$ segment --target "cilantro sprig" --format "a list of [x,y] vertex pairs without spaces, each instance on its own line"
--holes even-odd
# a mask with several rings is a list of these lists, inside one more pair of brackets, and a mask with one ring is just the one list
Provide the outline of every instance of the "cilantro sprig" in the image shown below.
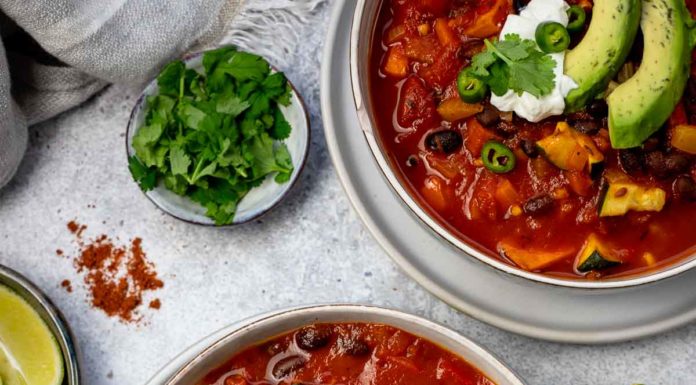
[[159,183],[179,195],[186,196],[207,208],[207,215],[219,225],[231,223],[239,203],[251,189],[260,185],[267,176],[272,175],[277,183],[288,182],[294,170],[289,150],[282,141],[289,137],[292,128],[278,106],[290,106],[291,88],[282,72],[273,73],[268,63],[261,57],[230,47],[204,53],[202,73],[187,68],[182,61],[176,61],[166,66],[157,78],[159,94],[148,97],[145,122],[137,131],[133,139],[134,156],[129,158],[129,170],[143,191],[153,190]]
[[518,34],[506,34],[504,40],[491,41],[486,38],[485,43],[486,50],[475,55],[468,70],[470,75],[475,77],[487,84],[495,95],[501,96],[511,90],[520,95],[525,91],[537,98],[551,93],[555,85],[555,76],[554,69],[556,62],[551,56],[540,51],[535,41],[521,38]]

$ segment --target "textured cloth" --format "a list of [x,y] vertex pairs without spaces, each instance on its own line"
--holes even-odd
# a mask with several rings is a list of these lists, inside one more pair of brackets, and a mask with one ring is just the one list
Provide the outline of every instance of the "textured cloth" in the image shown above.
[[168,61],[193,47],[199,48],[215,44],[222,38],[230,27],[230,21],[238,11],[243,0],[0,0],[0,31],[2,38],[0,45],[0,188],[4,186],[17,170],[27,143],[27,124],[33,124],[52,117],[83,102],[110,82],[142,84],[153,76]]

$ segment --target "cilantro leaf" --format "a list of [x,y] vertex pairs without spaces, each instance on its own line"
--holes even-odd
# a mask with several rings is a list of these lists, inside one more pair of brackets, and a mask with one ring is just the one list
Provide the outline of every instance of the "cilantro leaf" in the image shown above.
[[269,133],[272,138],[278,140],[283,140],[288,138],[290,134],[292,129],[290,125],[283,114],[280,109],[276,109],[274,117],[274,122],[272,128]]
[[173,175],[187,175],[189,167],[191,163],[191,158],[182,148],[177,146],[178,147],[171,147],[169,155],[170,157],[171,171]]
[[289,137],[292,129],[279,107],[291,104],[292,89],[283,73],[271,71],[271,66],[259,56],[239,51],[232,46],[204,53],[202,60],[203,69],[200,73],[192,69],[187,69],[183,62],[177,61],[166,66],[158,76],[159,94],[148,97],[144,124],[135,133],[132,144],[136,154],[127,161],[133,178],[144,191],[154,189],[159,181],[166,188],[203,206],[207,215],[219,225],[227,224],[233,221],[239,202],[254,188],[258,186],[268,177],[274,178],[277,183],[285,183],[290,180],[293,170],[292,159],[287,147],[281,141]]
[[504,40],[492,41],[485,39],[486,50],[473,57],[469,71],[471,75],[478,78],[489,86],[493,94],[501,96],[511,90],[520,95],[525,92],[537,97],[541,97],[552,92],[555,85],[555,75],[553,71],[556,65],[555,61],[551,56],[540,51],[534,41],[527,39],[522,39],[518,34],[506,34]]
[[156,171],[148,168],[139,161],[136,156],[131,156],[128,160],[129,165],[129,169],[134,180],[139,184],[140,188],[144,191],[150,191],[156,187],[157,175]]
[[186,70],[185,64],[181,61],[176,61],[167,65],[160,74],[157,79],[160,94],[178,97],[181,91],[184,74]]

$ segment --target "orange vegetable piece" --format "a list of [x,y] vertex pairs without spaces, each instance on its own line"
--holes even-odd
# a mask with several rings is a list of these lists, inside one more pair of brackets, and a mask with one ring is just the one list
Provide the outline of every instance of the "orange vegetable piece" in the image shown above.
[[455,44],[459,42],[458,38],[454,32],[450,27],[446,18],[440,18],[435,21],[434,28],[436,34],[440,43],[444,46]]
[[421,191],[424,198],[436,211],[443,211],[448,208],[451,195],[451,191],[444,180],[436,176],[431,176],[425,179],[424,185]]
[[384,68],[384,72],[388,75],[399,78],[402,78],[407,76],[409,68],[409,61],[405,54],[400,46],[396,46],[389,48]]
[[512,9],[512,0],[494,0],[494,4],[487,10],[483,13],[474,18],[473,22],[464,28],[464,32],[468,37],[483,38],[498,34],[501,30],[505,19]]
[[390,28],[386,34],[386,39],[385,43],[388,45],[392,44],[400,40],[405,37],[406,33],[406,27],[401,24],[395,26]]
[[464,103],[458,96],[455,96],[442,102],[438,107],[437,110],[444,120],[452,122],[468,118],[473,116],[483,111],[483,107],[480,103],[474,104]]
[[590,194],[593,183],[592,179],[585,173],[576,171],[564,171],[564,175],[569,182],[570,187],[573,192],[580,196],[587,196]]
[[672,146],[682,151],[692,154],[696,154],[696,125],[691,125],[681,124],[673,128],[671,138],[671,142]]
[[483,145],[489,140],[496,138],[496,135],[485,129],[475,118],[471,118],[466,122],[467,132],[465,143],[466,147],[474,157],[480,157]]
[[514,205],[520,202],[520,197],[517,191],[509,180],[504,178],[499,178],[498,181],[495,193],[495,197],[499,205],[505,210]]
[[537,271],[561,260],[570,257],[576,253],[576,249],[572,247],[568,247],[557,250],[539,249],[537,250],[526,247],[518,247],[504,241],[498,244],[498,249],[500,253],[508,258],[521,268],[528,271]]

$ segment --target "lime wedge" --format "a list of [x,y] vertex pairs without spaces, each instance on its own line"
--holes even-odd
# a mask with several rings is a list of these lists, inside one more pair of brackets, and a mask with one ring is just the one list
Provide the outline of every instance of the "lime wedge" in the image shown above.
[[0,385],[61,385],[64,373],[64,366],[61,351],[52,333],[36,311],[26,302],[16,294],[4,286],[0,286]]

